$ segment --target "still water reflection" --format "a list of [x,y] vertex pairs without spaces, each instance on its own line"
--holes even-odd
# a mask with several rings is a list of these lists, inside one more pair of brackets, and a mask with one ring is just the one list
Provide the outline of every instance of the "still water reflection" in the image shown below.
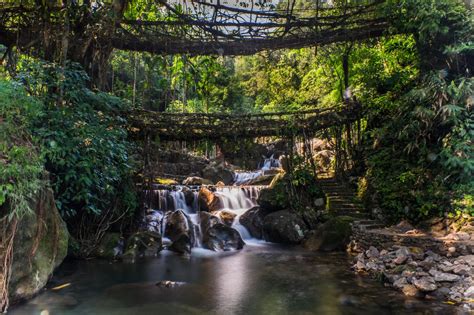
[[[56,292],[48,290],[31,301],[12,310],[12,314],[64,314],[219,314],[416,314],[450,314],[455,312],[451,306],[429,302],[406,299],[396,292],[386,288],[376,281],[354,275],[348,268],[350,262],[345,254],[316,254],[269,244],[255,243],[236,253],[217,254],[201,249],[196,249],[190,258],[181,257],[166,251],[162,252],[158,258],[144,260],[134,264],[124,263],[112,263],[96,260],[65,263],[47,287],[51,288],[66,283],[72,284]],[[163,280],[181,281],[187,284],[174,288],[156,287],[157,282]]]

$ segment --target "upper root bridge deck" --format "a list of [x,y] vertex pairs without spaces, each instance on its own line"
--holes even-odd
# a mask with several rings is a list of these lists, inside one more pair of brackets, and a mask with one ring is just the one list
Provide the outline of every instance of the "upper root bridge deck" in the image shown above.
[[356,105],[339,109],[335,108],[321,109],[293,112],[281,112],[254,114],[242,114],[168,113],[149,111],[144,110],[136,111],[128,115],[128,119],[133,131],[142,135],[152,135],[157,136],[162,140],[170,141],[208,140],[247,138],[253,138],[269,136],[287,137],[296,136],[312,136],[318,131],[331,127],[353,122],[359,117],[360,110]]

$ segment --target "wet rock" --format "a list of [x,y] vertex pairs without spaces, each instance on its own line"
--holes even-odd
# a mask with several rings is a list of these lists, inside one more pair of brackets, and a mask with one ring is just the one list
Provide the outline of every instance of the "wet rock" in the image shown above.
[[418,289],[423,292],[431,292],[437,289],[437,286],[434,279],[431,277],[421,277],[423,278],[413,280],[413,285]]
[[263,221],[266,213],[257,206],[248,210],[242,215],[240,216],[239,221],[249,232],[251,236],[259,239],[263,239]]
[[317,251],[324,251],[345,250],[349,242],[352,231],[351,224],[354,219],[351,217],[339,216],[330,219],[309,234],[303,244],[304,247],[310,250]]
[[290,244],[299,244],[303,240],[306,230],[306,226],[303,220],[295,213],[288,210],[282,210],[266,215],[263,221],[263,235],[265,240],[272,242]]
[[408,284],[404,286],[403,285],[402,291],[404,294],[404,295],[412,297],[421,297],[422,295],[422,293],[413,285]]
[[137,258],[146,257],[153,257],[157,255],[162,249],[162,239],[160,234],[148,231],[143,231],[132,234],[129,238],[126,243],[126,249],[123,258],[127,260],[127,259],[134,260]]
[[117,258],[123,254],[124,247],[125,243],[123,239],[119,233],[108,232],[104,234],[95,251],[94,256],[105,259],[113,259]]
[[366,266],[363,261],[359,260],[359,262],[358,260],[355,266],[354,266],[357,271],[367,270]]
[[186,201],[187,206],[192,207],[194,203],[195,196],[193,191],[187,187],[183,187],[182,190],[183,193],[185,198],[185,203]]
[[432,292],[432,295],[440,299],[443,299],[449,295],[450,291],[450,289],[446,287],[441,287],[436,290]]
[[450,273],[446,273],[439,271],[435,269],[431,269],[429,272],[434,278],[435,281],[440,282],[454,282],[459,280],[461,278],[457,275],[455,275]]
[[228,226],[221,223],[218,223],[213,225],[209,228],[203,231],[203,246],[208,249],[215,251],[223,251],[238,250],[243,249],[244,243],[238,231]]
[[220,219],[216,216],[210,213],[204,212],[200,212],[199,214],[199,218],[201,227],[201,231],[205,232],[207,230],[217,224],[220,223]]
[[186,215],[182,210],[177,210],[167,214],[166,221],[165,231],[164,235],[169,238],[173,242],[169,249],[173,250],[179,253],[190,253],[192,247],[194,243],[194,231],[192,223]]
[[237,214],[231,211],[227,210],[222,210],[215,213],[216,214],[220,217],[221,220],[225,225],[232,226],[232,225]]
[[219,198],[210,190],[204,187],[201,187],[198,194],[198,201],[200,210],[203,211],[212,212],[217,211],[222,208],[221,202]]
[[193,177],[188,177],[181,183],[184,185],[188,185],[192,186],[197,185],[211,185],[214,183],[210,180],[195,176]]
[[185,234],[181,234],[175,239],[169,247],[169,249],[180,254],[190,254],[191,252],[193,242],[189,236]]
[[408,281],[407,281],[406,277],[400,277],[398,280],[394,281],[392,285],[396,288],[402,290],[404,286],[408,285]]
[[[17,229],[14,240],[12,265],[9,289],[10,302],[14,303],[17,301],[30,298],[36,294],[45,286],[51,275],[54,269],[60,265],[66,256],[68,249],[69,234],[65,223],[62,219],[56,206],[52,190],[45,188],[32,200],[32,208],[35,212],[35,214],[23,216],[18,222]],[[2,275],[0,272],[0,279]]]

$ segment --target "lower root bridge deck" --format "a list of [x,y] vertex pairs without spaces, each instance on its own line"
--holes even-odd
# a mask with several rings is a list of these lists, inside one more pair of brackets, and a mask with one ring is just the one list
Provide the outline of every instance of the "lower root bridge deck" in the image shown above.
[[358,120],[360,108],[356,106],[347,106],[343,108],[335,108],[321,109],[293,112],[281,112],[254,114],[180,113],[168,113],[140,110],[128,114],[128,119],[132,131],[141,135],[151,135],[158,136],[163,140],[173,141],[202,140],[206,139],[213,140],[227,138],[251,138],[271,136],[287,137],[301,135],[310,136],[321,130],[334,126],[338,126]]

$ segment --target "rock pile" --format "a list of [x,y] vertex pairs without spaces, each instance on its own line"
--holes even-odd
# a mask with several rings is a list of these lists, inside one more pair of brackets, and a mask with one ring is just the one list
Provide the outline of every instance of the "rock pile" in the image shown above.
[[379,250],[372,245],[365,251],[358,254],[353,267],[357,272],[367,272],[383,279],[386,284],[399,290],[408,296],[421,298],[446,300],[460,304],[464,311],[469,312],[474,310],[474,255],[467,255],[455,257],[442,256],[430,250],[424,250],[418,247],[407,247],[394,245],[388,249]]

